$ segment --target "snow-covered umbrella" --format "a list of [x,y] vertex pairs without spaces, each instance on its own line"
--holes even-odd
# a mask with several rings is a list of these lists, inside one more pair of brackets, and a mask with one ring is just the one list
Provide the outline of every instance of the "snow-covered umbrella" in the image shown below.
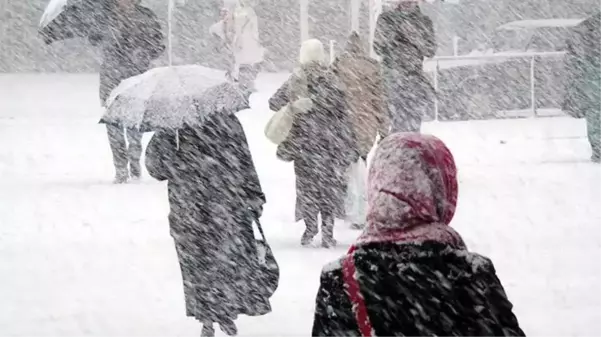
[[39,32],[47,45],[57,41],[78,37],[87,37],[91,29],[97,29],[100,24],[100,20],[104,16],[107,0],[50,0],[41,18],[39,25]]
[[145,131],[164,129],[177,129],[185,125],[197,125],[201,124],[214,113],[232,113],[249,108],[249,93],[241,89],[235,84],[229,82],[222,73],[198,65],[186,65],[155,68],[137,76],[132,77],[121,82],[119,86],[115,88],[106,102],[107,110],[100,122],[121,125],[125,127],[138,127]]

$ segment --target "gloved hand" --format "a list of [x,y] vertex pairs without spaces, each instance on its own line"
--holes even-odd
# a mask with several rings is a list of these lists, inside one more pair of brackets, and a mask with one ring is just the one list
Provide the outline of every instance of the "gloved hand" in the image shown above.
[[251,202],[248,208],[249,212],[254,217],[252,218],[258,220],[262,216],[263,208],[263,201],[257,201],[259,200],[252,202]]

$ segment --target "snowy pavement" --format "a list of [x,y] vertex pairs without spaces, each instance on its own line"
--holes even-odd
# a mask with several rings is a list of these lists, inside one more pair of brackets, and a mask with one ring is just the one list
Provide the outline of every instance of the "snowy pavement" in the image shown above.
[[[38,336],[75,335],[116,336],[199,336],[199,323],[185,317],[180,273],[173,244],[168,232],[166,186],[147,177],[137,184],[112,186],[113,170],[104,128],[98,123],[97,75],[49,75],[0,75],[0,335]],[[452,148],[460,171],[460,200],[453,226],[464,236],[470,249],[491,257],[525,332],[530,335],[601,335],[601,166],[588,163],[589,153],[583,121],[566,118],[523,119],[525,120],[428,123],[423,131],[440,136]],[[275,147],[263,138],[263,128],[270,115],[266,100],[286,76],[268,75],[260,77],[259,92],[252,97],[252,109],[239,114],[245,127],[256,164],[268,200],[262,220],[282,270],[280,287],[272,299],[273,313],[260,318],[242,317],[238,324],[242,335],[308,335],[311,330],[314,301],[322,265],[342,254],[358,233],[339,222],[335,233],[342,245],[334,250],[298,247],[303,224],[294,224],[294,179],[291,165],[275,160]]]

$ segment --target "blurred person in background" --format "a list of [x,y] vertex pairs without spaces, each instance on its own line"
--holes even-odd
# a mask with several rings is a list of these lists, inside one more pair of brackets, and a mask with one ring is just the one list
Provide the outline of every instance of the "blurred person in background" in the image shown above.
[[601,12],[590,17],[575,28],[575,36],[567,40],[568,52],[566,58],[566,67],[568,75],[566,90],[566,95],[563,106],[563,110],[573,117],[586,119],[588,139],[592,150],[591,160],[596,163],[601,163],[601,35]]
[[270,100],[270,108],[275,109],[301,98],[310,98],[310,104],[302,111],[292,111],[292,124],[285,140],[279,144],[277,151],[278,158],[284,161],[293,162],[296,179],[296,220],[304,220],[306,228],[301,238],[301,245],[309,246],[319,231],[318,217],[321,213],[322,247],[331,248],[337,244],[334,238],[334,223],[337,216],[344,217],[344,202],[346,182],[346,172],[350,164],[358,159],[355,140],[344,91],[339,88],[337,79],[325,65],[325,54],[323,45],[318,39],[311,39],[303,42],[300,52],[300,67]]
[[[258,19],[256,14],[250,3],[246,0],[228,0],[224,2],[224,6],[221,11],[221,20],[210,27],[210,32],[221,39],[224,47],[224,53],[230,59],[231,63],[230,67],[227,72],[229,78],[235,81],[241,81],[247,83],[253,83],[259,72],[260,63],[263,62],[265,50],[260,44],[259,33]],[[251,89],[255,89],[253,84]]]
[[[162,53],[165,48],[160,24],[155,14],[149,9],[140,5],[140,0],[114,0],[109,3],[106,18],[106,23],[89,36],[89,42],[100,47],[102,52],[102,62],[100,66],[100,86],[99,91],[101,103],[103,107],[112,90],[118,86],[122,80],[143,73],[151,68],[151,61],[155,60]],[[126,183],[130,177],[138,180],[141,176],[141,170],[140,159],[142,151],[142,132],[134,128],[125,129],[122,125],[106,124],[108,137],[116,173],[114,183]]]
[[342,53],[337,57],[332,66],[333,72],[338,76],[346,94],[350,113],[360,158],[359,162],[353,163],[349,173],[349,184],[357,184],[346,191],[350,194],[354,193],[358,195],[346,195],[351,209],[346,210],[346,220],[351,223],[351,228],[360,229],[365,225],[365,193],[359,193],[365,191],[365,168],[368,155],[373,147],[377,137],[384,138],[388,133],[390,126],[388,114],[382,94],[384,88],[379,63],[370,57],[364,44],[357,32],[352,32]]
[[423,14],[419,6],[421,0],[400,0],[394,8],[381,14],[377,22],[374,41],[374,50],[382,59],[383,75],[385,80],[387,101],[389,113],[392,123],[392,132],[420,132],[422,118],[426,110],[432,107],[434,91],[423,71],[423,64],[424,58],[430,58],[434,56],[437,47],[433,24],[430,18]]

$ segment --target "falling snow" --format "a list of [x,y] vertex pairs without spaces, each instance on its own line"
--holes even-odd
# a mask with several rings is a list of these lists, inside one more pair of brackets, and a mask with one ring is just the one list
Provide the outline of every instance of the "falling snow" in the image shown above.
[[0,3],[0,276],[0,335],[196,336],[233,335],[313,336],[438,335],[601,335],[601,208],[601,8],[596,0],[457,0],[453,1],[389,0],[33,0]]

